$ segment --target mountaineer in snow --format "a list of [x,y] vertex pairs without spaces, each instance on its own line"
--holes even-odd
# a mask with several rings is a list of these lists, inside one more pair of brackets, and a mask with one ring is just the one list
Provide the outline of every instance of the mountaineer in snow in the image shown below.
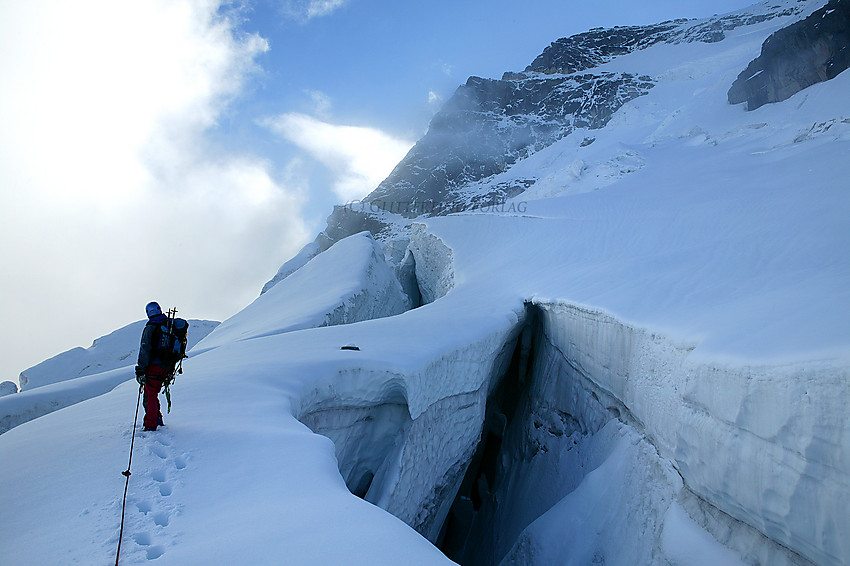
[[169,354],[168,340],[171,326],[169,317],[162,313],[160,305],[156,302],[151,302],[146,305],[148,321],[142,332],[138,361],[135,370],[137,381],[144,386],[144,400],[145,414],[143,423],[145,431],[155,431],[158,426],[164,426],[158,395],[164,384],[167,388],[174,375],[176,361],[173,356]]
[[164,426],[158,395],[164,385],[169,413],[171,408],[170,385],[174,379],[175,373],[182,373],[182,361],[186,356],[188,321],[175,317],[177,309],[171,309],[166,316],[157,302],[151,302],[146,305],[148,320],[142,332],[138,361],[135,370],[137,382],[144,386],[144,404],[145,408],[144,431],[155,431],[158,426]]
[[168,317],[162,313],[161,308],[157,302],[151,302],[146,305],[148,321],[143,330],[141,338],[138,360],[135,370],[137,381],[144,386],[144,402],[145,414],[143,424],[146,431],[155,431],[157,426],[164,426],[158,395],[163,385],[173,372],[173,367],[169,367],[167,362],[157,355],[156,346],[160,340],[161,326],[168,323]]

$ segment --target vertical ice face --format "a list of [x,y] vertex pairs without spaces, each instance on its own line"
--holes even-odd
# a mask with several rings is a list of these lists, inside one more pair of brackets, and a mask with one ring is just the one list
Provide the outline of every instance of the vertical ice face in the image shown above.
[[343,403],[335,399],[327,399],[314,404],[307,413],[301,416],[300,420],[315,432],[328,437],[333,441],[341,475],[352,493],[373,503],[386,505],[387,492],[391,489],[396,476],[400,455],[411,428],[411,418],[403,390],[399,388],[389,388],[382,396],[371,402],[353,403]]
[[415,272],[422,303],[430,303],[445,295],[454,285],[453,252],[439,238],[429,233],[423,224],[414,224],[408,249],[408,253],[415,263]]
[[[550,342],[574,372],[621,403],[628,414],[617,416],[621,421],[632,422],[680,474],[687,489],[707,503],[744,524],[739,527],[727,520],[713,521],[705,514],[706,527],[725,532],[731,545],[737,536],[741,553],[763,560],[769,554],[772,563],[780,563],[779,544],[819,564],[840,564],[850,559],[850,546],[838,532],[850,532],[850,491],[846,489],[850,466],[850,426],[843,410],[850,402],[850,375],[846,368],[825,363],[769,367],[725,367],[691,363],[687,359],[689,348],[672,344],[661,336],[621,323],[604,313],[565,304],[542,305],[545,332]],[[776,542],[761,541],[750,527]]]
[[341,371],[333,386],[306,396],[296,416],[315,432],[328,436],[334,442],[340,473],[351,491],[402,519],[434,543],[439,539],[447,515],[481,437],[489,389],[494,377],[503,372],[513,350],[517,330],[515,326],[498,325],[469,342],[460,342],[438,353],[420,367],[404,370],[391,364],[392,369],[366,367]]

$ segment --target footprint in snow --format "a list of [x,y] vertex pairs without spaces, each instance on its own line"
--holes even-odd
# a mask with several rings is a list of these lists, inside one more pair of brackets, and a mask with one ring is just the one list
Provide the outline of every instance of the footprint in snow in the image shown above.
[[150,451],[155,455],[161,459],[165,459],[168,457],[168,453],[163,445],[155,444],[150,447]]
[[168,525],[170,521],[170,514],[166,512],[161,511],[154,514],[153,517],[154,522],[157,526],[164,527]]
[[[188,457],[184,454],[177,454],[172,445],[172,440],[164,430],[143,435],[146,458],[141,465],[148,465],[147,470],[142,472],[141,477],[147,476],[147,480],[137,484],[136,491],[138,499],[134,502],[139,514],[134,517],[129,532],[136,532],[129,537],[136,543],[135,552],[139,559],[155,560],[164,555],[177,535],[167,529],[179,507],[170,500],[176,486],[180,484],[180,472],[188,467]],[[134,479],[141,476],[133,475]]]

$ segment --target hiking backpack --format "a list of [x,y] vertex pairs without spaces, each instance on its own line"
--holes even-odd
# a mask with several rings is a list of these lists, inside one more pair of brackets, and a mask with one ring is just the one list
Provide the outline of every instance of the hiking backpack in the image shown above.
[[189,325],[187,321],[181,318],[169,318],[167,322],[159,324],[157,330],[157,335],[154,341],[154,352],[156,357],[160,358],[163,362],[172,367],[186,357],[187,337]]

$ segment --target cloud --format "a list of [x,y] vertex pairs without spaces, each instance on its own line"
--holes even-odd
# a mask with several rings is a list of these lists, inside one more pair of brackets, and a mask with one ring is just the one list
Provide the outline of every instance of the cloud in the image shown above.
[[306,92],[310,97],[314,106],[314,114],[323,119],[327,119],[331,116],[332,102],[330,97],[321,91],[315,90],[307,90]]
[[207,134],[253,76],[256,56],[269,48],[263,37],[239,33],[219,14],[217,3],[185,0],[139,2],[35,0],[0,4],[0,174],[0,257],[3,265],[0,292],[5,321],[0,338],[8,347],[0,368],[0,380],[11,379],[29,365],[143,317],[142,306],[151,299],[178,306],[187,317],[224,318],[254,299],[266,278],[309,239],[310,232],[300,215],[306,188],[289,174],[276,174],[271,164],[255,156],[228,153],[210,143]]
[[305,22],[315,18],[329,16],[347,4],[349,0],[288,0],[284,7],[284,12],[291,18],[300,20]]
[[304,114],[288,113],[267,120],[262,123],[278,135],[299,147],[331,170],[335,177],[333,192],[344,202],[360,199],[367,195],[385,178],[413,146],[413,142],[398,139],[374,128],[335,125]]

